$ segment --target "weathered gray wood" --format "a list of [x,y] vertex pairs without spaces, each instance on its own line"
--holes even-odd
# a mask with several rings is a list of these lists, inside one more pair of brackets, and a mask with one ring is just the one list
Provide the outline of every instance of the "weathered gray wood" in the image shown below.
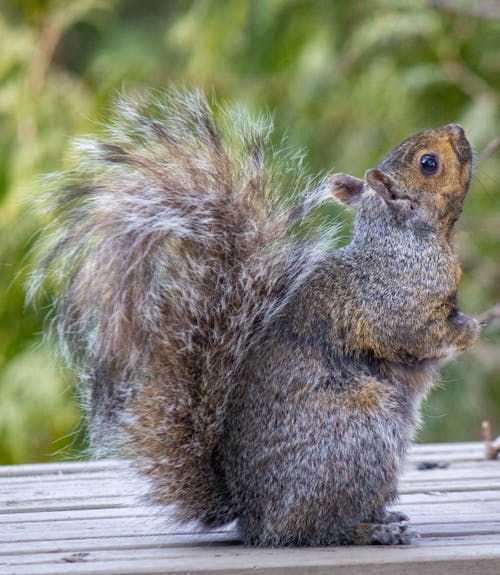
[[123,461],[115,460],[103,460],[101,461],[84,462],[44,463],[40,464],[10,465],[0,466],[0,476],[11,477],[33,476],[49,474],[69,474],[74,473],[81,474],[83,470],[87,468],[93,472],[97,472],[101,470],[106,471],[114,469],[123,469]]
[[[26,530],[44,529],[48,525],[52,524],[54,528],[66,529],[66,525],[72,525],[76,522],[80,523],[89,520],[93,523],[100,521],[106,521],[110,519],[131,520],[135,521],[137,517],[148,518],[156,523],[162,520],[157,509],[153,510],[146,507],[102,507],[90,509],[68,509],[60,511],[47,511],[27,512],[20,515],[16,512],[0,514],[0,530],[8,529],[8,525],[18,525],[21,520]],[[453,517],[457,507],[457,502],[439,502],[435,501],[427,503],[410,504],[405,501],[394,506],[411,516],[418,515],[422,522],[427,522],[429,518],[434,521],[438,517]],[[461,503],[461,520],[473,520],[474,516],[479,516],[483,519],[488,516],[500,517],[500,498],[497,494],[497,500],[466,502]]]
[[57,559],[35,556],[33,564],[7,564],[5,573],[24,575],[35,573],[41,575],[85,574],[192,573],[324,574],[328,573],[343,574],[361,573],[369,575],[412,573],[439,575],[452,573],[465,575],[476,574],[498,575],[499,562],[494,558],[498,552],[498,542],[471,545],[470,553],[461,556],[460,551],[465,548],[461,541],[454,545],[422,544],[404,548],[355,548],[297,549],[278,550],[268,549],[247,549],[231,546],[203,546],[185,547],[181,549],[151,549],[138,555],[134,551],[114,553],[96,551],[86,554],[58,554]]
[[[482,444],[476,443],[418,445],[412,449],[401,484],[401,501],[393,507],[411,515],[412,526],[421,536],[412,545],[401,547],[357,547],[306,549],[248,549],[239,545],[235,526],[210,532],[202,532],[193,525],[179,525],[172,521],[172,510],[145,505],[142,497],[147,489],[145,483],[132,472],[128,462],[110,461],[84,463],[42,464],[0,467],[0,575],[45,575],[198,573],[313,574],[358,575],[404,574],[443,575],[500,574],[500,461],[484,461]],[[418,470],[417,465],[423,462],[447,464],[445,468]]]

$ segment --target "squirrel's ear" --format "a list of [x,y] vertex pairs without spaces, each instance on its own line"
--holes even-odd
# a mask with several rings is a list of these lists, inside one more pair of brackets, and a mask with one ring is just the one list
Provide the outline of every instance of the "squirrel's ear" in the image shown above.
[[388,175],[377,169],[370,169],[365,175],[365,179],[368,185],[382,197],[387,202],[397,199],[397,195],[395,192],[395,186],[393,180]]
[[329,180],[330,188],[330,192],[333,198],[342,203],[354,207],[361,196],[364,184],[363,180],[354,177],[344,173],[337,173],[332,175]]

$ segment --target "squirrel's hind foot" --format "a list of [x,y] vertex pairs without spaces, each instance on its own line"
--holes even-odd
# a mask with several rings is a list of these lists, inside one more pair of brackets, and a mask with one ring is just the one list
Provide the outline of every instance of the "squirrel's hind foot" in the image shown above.
[[242,534],[245,545],[264,547],[292,547],[351,545],[409,545],[413,538],[418,538],[419,534],[410,528],[406,515],[398,512],[386,512],[387,522],[381,521],[360,523],[353,527],[336,527],[312,533],[300,531],[296,532],[268,533],[251,533],[243,528]]
[[380,523],[385,524],[394,523],[409,522],[409,517],[405,514],[399,511],[385,511],[384,516]]
[[[387,523],[364,523],[357,526],[353,535],[351,543],[358,545],[407,545],[411,543],[412,538],[418,537],[417,533],[409,528],[408,522],[404,520]],[[396,512],[390,512],[396,516],[403,515]]]

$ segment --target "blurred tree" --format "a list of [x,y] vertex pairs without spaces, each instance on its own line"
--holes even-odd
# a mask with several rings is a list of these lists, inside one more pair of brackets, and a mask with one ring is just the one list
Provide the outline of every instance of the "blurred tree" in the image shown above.
[[[171,84],[200,85],[220,99],[237,101],[257,110],[270,109],[275,115],[277,139],[285,135],[291,147],[306,148],[312,170],[332,168],[360,175],[395,144],[415,131],[453,121],[461,122],[478,152],[500,133],[500,3],[483,0],[363,0],[354,3],[348,0],[244,0],[148,1],[139,3],[131,0],[0,0],[0,281],[0,462],[16,462],[69,456],[64,448],[72,439],[65,436],[78,426],[71,379],[58,369],[47,345],[39,343],[43,316],[51,301],[51,293],[44,294],[38,310],[24,309],[23,287],[34,235],[46,222],[27,208],[39,199],[39,175],[63,168],[70,160],[65,154],[69,137],[95,130],[94,120],[101,118],[117,91],[161,87]],[[475,348],[443,371],[446,388],[435,391],[428,404],[422,438],[440,440],[478,438],[481,418],[490,417],[494,433],[500,430],[500,378],[499,329],[491,325]],[[457,239],[464,268],[460,305],[476,314],[500,299],[499,241],[500,237],[500,164],[498,150],[478,166]],[[337,217],[335,208],[323,212],[323,217]],[[83,447],[77,438],[75,451]]]

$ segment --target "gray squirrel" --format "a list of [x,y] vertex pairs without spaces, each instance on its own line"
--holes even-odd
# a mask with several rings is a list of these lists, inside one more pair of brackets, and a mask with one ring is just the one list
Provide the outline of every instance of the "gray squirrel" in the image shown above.
[[[214,527],[238,519],[244,544],[264,546],[410,543],[411,534],[406,516],[386,509],[397,497],[398,476],[419,419],[419,405],[433,383],[440,359],[471,346],[478,334],[478,321],[458,310],[455,296],[461,271],[452,247],[453,230],[472,176],[472,151],[462,129],[457,123],[423,131],[398,145],[361,179],[340,173],[314,179],[303,177],[300,159],[270,145],[271,120],[211,105],[199,91],[170,91],[159,97],[138,100],[122,97],[114,105],[114,113],[101,138],[77,141],[74,166],[51,194],[57,216],[42,243],[40,263],[33,277],[33,290],[50,280],[58,291],[54,322],[64,354],[80,376],[91,441],[98,453],[117,453],[134,459],[139,470],[150,480],[152,501],[175,505],[179,518]],[[352,242],[338,249],[331,249],[332,226],[321,233],[298,234],[293,231],[317,205],[332,198],[355,210]]]

